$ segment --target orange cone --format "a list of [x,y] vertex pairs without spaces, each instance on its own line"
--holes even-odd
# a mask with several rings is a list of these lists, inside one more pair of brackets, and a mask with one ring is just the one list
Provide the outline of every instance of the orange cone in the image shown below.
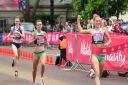
[[45,63],[48,64],[49,64],[49,58],[50,57],[46,56],[46,60]]
[[22,58],[23,54],[22,50],[20,53],[20,57]]
[[12,50],[10,50],[11,54],[11,57],[14,55]]
[[61,68],[64,68],[64,59],[62,58],[61,64]]
[[6,49],[6,54],[5,55],[9,56],[9,49]]
[[26,52],[26,57],[24,58],[29,59],[29,52]]
[[49,58],[49,65],[53,65],[53,57],[51,55]]
[[24,51],[23,50],[22,58],[25,58],[26,56],[26,52]]
[[33,56],[33,53],[29,53],[29,60],[32,60]]
[[11,49],[8,49],[8,56],[12,57],[11,56]]
[[0,47],[0,54],[2,54],[2,49]]
[[4,49],[3,54],[6,55],[6,49]]
[[2,47],[2,55],[4,55],[4,49]]

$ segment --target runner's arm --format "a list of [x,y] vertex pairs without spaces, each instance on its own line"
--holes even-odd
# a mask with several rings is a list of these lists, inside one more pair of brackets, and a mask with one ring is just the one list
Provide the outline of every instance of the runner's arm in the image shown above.
[[80,23],[80,15],[78,15],[77,20],[77,26],[79,30],[79,32],[84,33],[91,33],[91,30],[90,29],[84,30],[83,29]]
[[24,37],[25,36],[24,29],[25,28],[22,28],[20,34],[21,37]]
[[48,41],[48,38],[45,32],[45,36],[46,44],[49,46],[50,45]]
[[13,32],[10,31],[10,33],[8,33],[8,35],[4,38],[5,40],[12,35]]
[[34,33],[33,31],[32,36],[28,43],[30,44],[34,43],[35,39],[36,41],[35,35],[35,31]]

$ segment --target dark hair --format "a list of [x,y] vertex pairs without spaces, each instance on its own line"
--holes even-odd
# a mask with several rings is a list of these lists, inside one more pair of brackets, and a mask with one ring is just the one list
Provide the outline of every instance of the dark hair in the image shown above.
[[66,36],[62,35],[64,36],[59,37],[59,40],[63,41],[61,40],[66,39]]

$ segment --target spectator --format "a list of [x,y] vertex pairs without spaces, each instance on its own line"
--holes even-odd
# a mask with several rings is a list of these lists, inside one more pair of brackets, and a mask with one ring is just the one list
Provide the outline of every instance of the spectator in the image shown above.
[[108,32],[112,32],[112,21],[110,20],[108,21],[108,25],[107,27],[108,29],[107,28]]
[[117,17],[113,17],[113,21],[112,28],[113,32],[120,33],[120,27],[118,21],[117,22]]
[[66,55],[66,45],[67,47],[66,42],[66,36],[64,36],[66,35],[62,36],[59,38],[60,40],[59,48],[60,52],[60,65],[62,61],[62,59],[66,60],[64,61],[67,62]]
[[46,24],[47,32],[51,32],[52,31],[51,26],[49,22],[48,20]]

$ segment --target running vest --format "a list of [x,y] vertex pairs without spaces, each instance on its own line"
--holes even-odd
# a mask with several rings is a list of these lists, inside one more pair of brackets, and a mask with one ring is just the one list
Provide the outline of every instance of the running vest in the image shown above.
[[45,42],[45,32],[41,31],[40,34],[38,31],[36,34],[36,43],[35,44],[39,45],[43,45]]
[[21,33],[22,35],[22,32],[21,25],[18,29],[16,26],[12,26],[11,29],[12,34],[13,32],[12,36],[13,34],[13,39],[16,39],[17,40],[22,38],[20,34]]
[[92,33],[92,43],[95,44],[103,44],[104,42],[104,34],[101,29],[102,28],[98,29],[94,29]]

